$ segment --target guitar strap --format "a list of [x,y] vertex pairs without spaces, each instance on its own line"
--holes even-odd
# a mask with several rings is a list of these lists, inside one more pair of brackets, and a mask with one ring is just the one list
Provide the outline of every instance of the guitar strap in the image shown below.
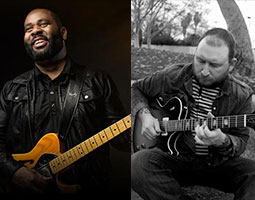
[[75,110],[76,110],[81,92],[82,87],[86,74],[86,72],[85,67],[75,66],[73,69],[75,73],[75,78],[71,77],[69,83],[68,88],[65,99],[62,111],[62,114],[60,118],[59,129],[58,136],[60,140],[60,141],[64,142],[65,141],[70,129],[74,114]]

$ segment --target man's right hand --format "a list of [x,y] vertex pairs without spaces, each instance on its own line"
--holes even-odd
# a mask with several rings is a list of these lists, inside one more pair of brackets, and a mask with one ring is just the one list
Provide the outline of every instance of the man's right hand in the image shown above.
[[142,126],[141,130],[141,134],[143,135],[150,140],[156,139],[154,138],[157,136],[159,136],[160,132],[163,132],[160,129],[159,123],[157,119],[152,116],[148,108],[143,108],[138,112],[138,116],[137,116],[141,122]]
[[12,178],[12,186],[23,192],[41,193],[45,192],[50,181],[52,180],[51,177],[47,177],[42,175],[36,171],[36,170],[24,167],[21,167],[15,172]]

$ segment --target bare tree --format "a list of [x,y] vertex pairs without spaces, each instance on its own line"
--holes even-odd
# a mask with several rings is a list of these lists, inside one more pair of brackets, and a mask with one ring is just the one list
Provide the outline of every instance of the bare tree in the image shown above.
[[194,26],[195,27],[194,30],[194,34],[198,33],[197,32],[197,29],[198,25],[201,21],[202,13],[198,12],[195,12],[195,15],[193,16]]
[[134,38],[134,46],[136,47],[140,47],[139,42],[141,39],[142,31],[142,27],[144,22],[149,14],[155,10],[164,0],[131,0],[131,13],[132,11],[131,17],[133,28],[132,26]]
[[238,62],[236,66],[239,72],[243,75],[249,75],[253,76],[255,75],[254,56],[252,50],[251,42],[247,27],[241,12],[238,6],[235,1],[236,0],[217,0],[228,27],[228,29],[235,37],[237,44],[237,56]]
[[185,38],[188,26],[189,26],[192,20],[192,16],[191,13],[189,13],[182,19],[181,23],[183,36]]

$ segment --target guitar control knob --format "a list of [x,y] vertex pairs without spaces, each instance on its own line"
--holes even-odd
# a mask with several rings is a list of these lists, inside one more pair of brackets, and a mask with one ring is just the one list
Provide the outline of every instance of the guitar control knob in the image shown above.
[[142,150],[143,149],[147,148],[146,147],[146,146],[143,142],[141,145]]

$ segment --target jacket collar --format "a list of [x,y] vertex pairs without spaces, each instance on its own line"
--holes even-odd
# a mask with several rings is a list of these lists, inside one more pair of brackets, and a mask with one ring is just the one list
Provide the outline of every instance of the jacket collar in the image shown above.
[[[16,77],[13,81],[13,83],[26,85],[31,81],[35,79],[33,78],[39,74],[35,74],[38,73],[34,71],[36,71],[35,66],[33,69],[26,72]],[[73,64],[75,63],[71,60],[72,59],[68,57],[67,60],[65,67],[63,71],[64,74],[70,74],[71,77],[72,75],[73,77],[74,73],[71,66],[75,65]]]

